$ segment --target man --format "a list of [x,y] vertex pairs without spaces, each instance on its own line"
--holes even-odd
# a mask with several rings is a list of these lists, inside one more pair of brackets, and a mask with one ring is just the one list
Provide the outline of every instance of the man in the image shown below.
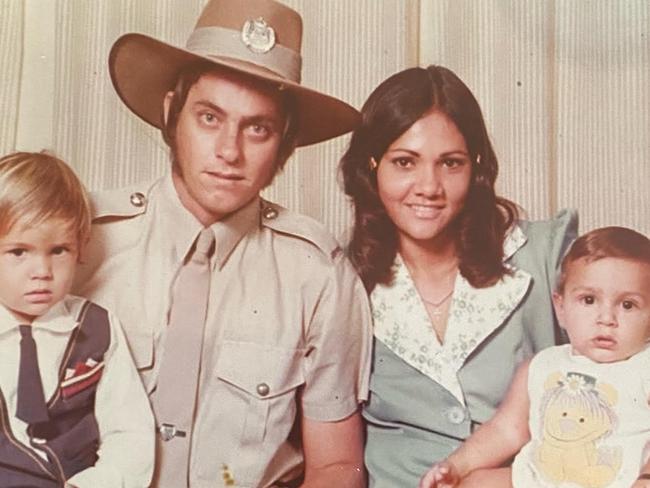
[[183,50],[143,35],[127,33],[112,48],[109,62],[113,84],[127,107],[160,130],[172,153],[172,173],[151,184],[94,195],[93,234],[77,280],[77,291],[113,308],[122,320],[134,358],[151,399],[158,427],[156,472],[153,486],[164,488],[234,486],[364,486],[362,425],[357,404],[367,396],[370,323],[365,290],[334,240],[317,222],[261,200],[259,196],[296,147],[324,140],[352,130],[360,118],[357,111],[341,101],[300,85],[301,18],[296,12],[272,0],[210,0]]

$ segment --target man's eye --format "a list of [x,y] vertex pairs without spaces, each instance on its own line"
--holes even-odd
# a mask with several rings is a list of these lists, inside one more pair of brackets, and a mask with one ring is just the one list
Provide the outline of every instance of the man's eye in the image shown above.
[[216,116],[212,113],[208,112],[205,112],[199,115],[202,121],[209,124],[213,124],[216,120]]
[[65,246],[57,246],[52,249],[52,254],[55,255],[61,255],[65,253],[69,252],[69,248],[68,248]]
[[7,252],[10,254],[14,256],[19,257],[23,256],[26,252],[26,250],[22,248],[14,248],[16,249],[11,249]]
[[268,136],[271,132],[269,128],[263,125],[258,124],[254,124],[249,127],[250,132],[254,135],[262,138]]

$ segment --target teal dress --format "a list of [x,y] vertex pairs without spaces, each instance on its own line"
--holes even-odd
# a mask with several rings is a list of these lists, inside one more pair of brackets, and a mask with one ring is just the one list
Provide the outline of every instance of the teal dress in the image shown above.
[[492,287],[475,289],[461,276],[457,277],[452,296],[444,344],[440,344],[431,325],[429,318],[406,267],[398,254],[395,262],[396,276],[391,286],[378,285],[371,294],[374,322],[374,348],[369,400],[362,412],[367,423],[367,438],[365,458],[371,488],[400,488],[417,486],[419,479],[433,463],[446,457],[479,425],[490,418],[504,395],[519,363],[541,349],[563,341],[553,313],[551,298],[557,269],[567,247],[576,236],[578,216],[572,211],[561,211],[554,220],[534,222],[521,221],[508,236],[504,244],[505,262],[512,271]]

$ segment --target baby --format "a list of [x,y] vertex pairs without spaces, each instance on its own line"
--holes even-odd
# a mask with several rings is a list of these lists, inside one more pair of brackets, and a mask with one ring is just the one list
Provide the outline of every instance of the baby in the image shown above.
[[[633,488],[650,487],[650,405],[650,239],[634,231],[620,227],[608,227],[591,231],[575,241],[562,263],[561,274],[553,302],[561,326],[566,330],[571,344],[545,349],[520,367],[506,396],[493,418],[482,426],[444,461],[434,465],[422,478],[419,488],[478,487],[499,487],[532,488],[536,487]],[[516,454],[512,468],[500,468]]]

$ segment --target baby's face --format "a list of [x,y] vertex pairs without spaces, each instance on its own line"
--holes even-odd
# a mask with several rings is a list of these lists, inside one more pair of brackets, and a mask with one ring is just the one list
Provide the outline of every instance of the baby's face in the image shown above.
[[67,221],[59,219],[50,219],[31,227],[19,221],[8,232],[0,237],[0,301],[20,322],[31,323],[33,319],[45,313],[68,293],[72,285],[79,249],[77,236]]
[[554,295],[554,303],[561,326],[567,331],[574,353],[586,356],[597,362],[612,362],[626,359],[642,350],[650,338],[650,265],[631,260],[618,258],[605,258],[588,262],[584,258],[576,261],[569,266],[563,295]]

